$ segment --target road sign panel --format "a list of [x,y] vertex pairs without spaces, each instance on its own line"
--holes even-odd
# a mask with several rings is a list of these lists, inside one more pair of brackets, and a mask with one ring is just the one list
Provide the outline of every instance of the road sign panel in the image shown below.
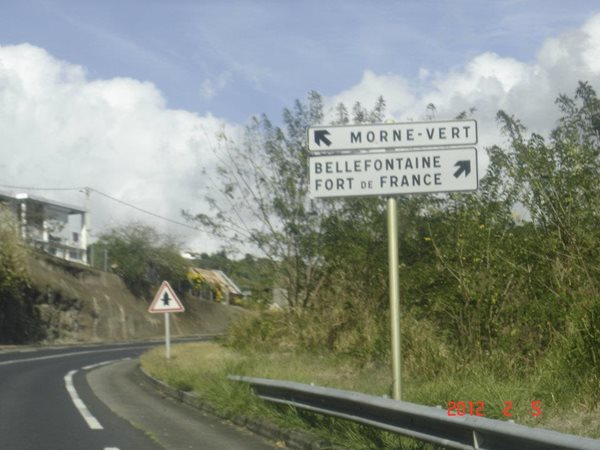
[[163,281],[149,308],[150,313],[184,312],[185,308],[167,281]]
[[308,147],[311,152],[326,152],[346,150],[361,150],[391,148],[416,148],[458,146],[464,147],[477,144],[477,122],[471,119],[465,120],[415,122],[380,124],[337,126],[317,126],[308,128]]
[[446,149],[393,152],[347,154],[310,156],[309,161],[310,195],[315,198],[387,195],[466,191],[475,191],[478,187],[477,152],[476,148],[454,148]]

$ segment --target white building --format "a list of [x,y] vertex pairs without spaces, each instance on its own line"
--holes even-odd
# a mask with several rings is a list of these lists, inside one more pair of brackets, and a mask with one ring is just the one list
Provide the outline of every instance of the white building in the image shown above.
[[54,201],[24,193],[12,193],[0,192],[0,204],[4,204],[15,215],[19,228],[20,235],[24,242],[38,249],[65,260],[74,261],[88,265],[87,254],[89,213],[86,209]]

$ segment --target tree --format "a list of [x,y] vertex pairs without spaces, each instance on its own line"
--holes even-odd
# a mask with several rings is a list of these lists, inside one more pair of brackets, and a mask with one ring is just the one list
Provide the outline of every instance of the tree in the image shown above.
[[[187,218],[199,222],[221,236],[241,244],[252,244],[272,262],[274,271],[280,273],[290,306],[301,309],[309,307],[328,274],[321,251],[323,243],[322,220],[336,210],[336,202],[313,202],[308,197],[309,182],[307,170],[308,164],[308,151],[306,141],[306,131],[309,126],[322,123],[324,118],[322,97],[317,93],[311,90],[306,104],[296,101],[293,108],[284,110],[283,115],[284,128],[277,127],[264,115],[259,118],[254,118],[246,130],[243,142],[237,145],[223,137],[218,153],[220,158],[219,179],[214,183],[220,195],[207,195],[210,208],[216,212],[212,215],[186,213]],[[358,102],[353,109],[354,120],[381,120],[385,104],[380,98],[373,111],[366,110]],[[337,105],[337,119],[344,124],[349,119],[344,105]]]
[[[561,94],[556,101],[563,115],[547,140],[536,134],[526,137],[526,129],[518,120],[503,111],[499,111],[498,120],[510,140],[509,149],[489,148],[490,164],[478,192],[470,195],[450,195],[441,208],[432,214],[427,237],[434,248],[438,263],[444,269],[437,275],[431,274],[442,291],[434,286],[425,297],[434,315],[451,326],[452,333],[463,346],[477,347],[485,351],[501,346],[506,350],[517,347],[524,353],[545,351],[555,339],[573,325],[572,315],[579,317],[582,309],[591,311],[599,299],[600,251],[597,244],[600,237],[597,225],[600,208],[600,191],[599,128],[600,106],[595,93],[587,83],[580,83],[573,99]],[[519,220],[514,208],[521,211],[526,220]],[[590,323],[580,317],[578,323]]]
[[579,367],[575,379],[582,380],[589,388],[590,397],[597,399],[600,386],[598,375],[600,368],[600,260],[600,230],[598,226],[600,215],[600,102],[594,89],[587,82],[580,82],[573,97],[562,94],[555,100],[562,114],[548,141],[535,133],[525,139],[524,128],[518,121],[501,111],[498,117],[511,138],[511,149],[503,154],[503,170],[511,176],[517,201],[523,204],[531,218],[533,226],[530,249],[534,257],[530,263],[536,277],[541,277],[538,294],[544,296],[545,309],[539,308],[549,318],[547,328],[556,335],[555,344],[560,348],[559,355],[564,354],[564,369],[571,377],[572,367]]
[[18,282],[26,277],[26,250],[18,234],[19,227],[10,211],[0,204],[0,292],[6,293],[13,290]]
[[273,269],[279,269],[288,294],[288,301],[292,307],[307,307],[319,286],[322,277],[319,269],[318,236],[314,231],[318,226],[318,219],[311,211],[307,196],[308,184],[306,172],[307,150],[304,142],[306,127],[322,120],[322,101],[318,94],[310,92],[308,106],[296,101],[293,109],[284,111],[285,131],[273,125],[267,117],[254,118],[246,130],[243,143],[239,145],[229,141],[223,141],[220,154],[219,183],[220,196],[208,195],[207,199],[212,209],[216,212],[214,216],[197,215],[193,218],[210,227],[212,231],[237,243],[253,245],[273,262]]
[[34,300],[31,294],[29,276],[27,272],[27,250],[19,236],[18,231],[19,227],[12,213],[0,203],[0,342],[15,343],[25,343],[40,337],[40,332],[37,312],[33,306]]
[[152,227],[140,224],[132,224],[109,231],[101,236],[95,246],[100,249],[107,249],[110,269],[120,276],[131,291],[137,296],[144,297],[152,293],[152,289],[162,281],[167,279],[177,290],[182,283],[186,283],[187,262],[180,254],[179,246],[171,237],[159,235]]
[[547,237],[540,251],[555,264],[555,278],[556,288],[562,291],[570,285],[584,285],[598,296],[600,285],[600,250],[597,244],[600,234],[597,224],[600,217],[600,185],[598,181],[600,173],[600,101],[589,84],[581,82],[576,90],[574,99],[561,94],[556,101],[563,115],[556,128],[552,131],[549,142],[535,133],[527,140],[523,135],[524,129],[520,123],[501,111],[498,116],[511,138],[511,152],[505,154],[504,170],[511,175],[518,193],[517,200],[524,205],[532,220]]

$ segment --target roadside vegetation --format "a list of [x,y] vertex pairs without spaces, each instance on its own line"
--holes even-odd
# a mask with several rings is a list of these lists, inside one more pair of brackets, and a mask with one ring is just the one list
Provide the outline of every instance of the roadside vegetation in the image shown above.
[[23,244],[18,232],[19,228],[14,215],[0,203],[0,342],[14,344],[27,343],[41,336],[37,326],[37,312],[33,306],[30,291],[30,282],[27,272],[27,249]]
[[181,390],[195,393],[221,413],[231,417],[242,416],[265,419],[287,430],[305,430],[317,439],[329,442],[338,448],[359,449],[401,448],[409,450],[434,448],[387,432],[378,431],[356,424],[295,410],[284,406],[278,407],[257,399],[246,384],[225,381],[228,374],[239,374],[288,380],[292,379],[324,386],[336,386],[341,384],[348,388],[356,387],[356,380],[362,380],[361,385],[368,391],[385,391],[386,375],[374,367],[357,367],[349,360],[331,355],[316,358],[310,354],[274,353],[242,353],[215,343],[197,343],[173,346],[170,361],[166,361],[163,348],[156,348],[142,356],[141,364],[150,374]]
[[[233,374],[295,381],[366,393],[379,396],[389,395],[391,380],[388,368],[380,364],[357,365],[354,359],[338,355],[291,352],[241,352],[216,343],[193,343],[173,346],[169,362],[165,359],[164,348],[156,348],[142,356],[141,364],[151,375],[178,389],[196,394],[223,414],[233,417],[242,416],[265,419],[285,429],[306,430],[318,439],[325,440],[340,448],[363,449],[401,448],[406,449],[434,449],[434,446],[339,419],[328,418],[264,402],[257,398],[245,384],[226,381],[227,376]],[[543,393],[544,376],[542,371],[525,376],[521,372],[508,368],[501,370],[482,361],[474,361],[469,366],[443,372],[440,376],[423,379],[418,373],[404,372],[403,396],[405,401],[442,407],[446,411],[448,399],[464,400],[468,406],[469,398],[485,403],[485,417],[511,419],[519,423],[599,438],[599,425],[597,415],[572,407],[567,409],[545,397]],[[540,399],[541,413],[539,417],[533,417],[532,399]],[[507,406],[513,406],[509,411],[512,417],[504,417]],[[504,404],[509,399],[513,405]]]
[[[485,402],[485,416],[600,438],[598,411],[600,396],[600,100],[589,84],[581,82],[572,97],[562,94],[555,100],[561,116],[549,137],[527,132],[525,126],[509,112],[499,111],[497,117],[507,143],[486,149],[490,163],[477,193],[405,196],[398,198],[402,332],[403,400],[448,408],[450,401]],[[204,369],[191,365],[181,371],[181,361],[206,350],[189,348],[167,368],[163,362],[146,360],[149,370],[180,384],[205,396],[225,408],[256,408],[235,403],[239,388],[223,381],[226,372],[302,381],[382,395],[391,393],[385,200],[377,198],[311,201],[307,196],[305,129],[310,125],[324,122],[324,113],[320,95],[311,92],[307,104],[298,103],[284,113],[284,128],[275,127],[264,115],[249,126],[243,145],[236,146],[224,138],[219,151],[225,163],[218,183],[222,195],[209,197],[215,216],[188,214],[188,218],[236,242],[256,245],[277,269],[273,282],[287,290],[288,309],[247,317],[233,326],[218,351],[230,355],[226,366],[214,380],[216,396],[203,391]],[[370,112],[357,103],[349,113],[344,105],[337,106],[335,124],[384,122],[385,103],[382,98]],[[372,433],[363,431],[354,448],[388,448]],[[435,105],[428,105],[426,118],[435,118]],[[353,426],[348,426],[349,435],[357,433]],[[458,114],[463,119],[474,111]],[[237,392],[231,398],[223,391]]]
[[91,266],[107,270],[119,275],[133,294],[142,298],[152,297],[158,285],[164,280],[168,280],[174,288],[180,290],[187,287],[187,271],[188,263],[181,255],[180,244],[172,236],[162,235],[151,227],[140,223],[131,223],[108,231],[102,234],[92,246]]
[[[477,192],[466,194],[402,196],[398,200],[403,382],[404,400],[448,408],[449,401],[484,402],[486,415],[600,438],[600,226],[600,100],[588,83],[580,83],[573,96],[561,95],[555,100],[561,116],[548,138],[530,132],[510,112],[498,111],[498,124],[505,133],[506,143],[486,149],[490,164]],[[143,360],[149,371],[183,389],[196,390],[226,408],[263,412],[267,410],[224,379],[226,373],[289,379],[383,395],[391,393],[390,366],[387,242],[384,199],[309,200],[308,196],[306,127],[326,120],[321,97],[312,91],[306,104],[299,102],[284,112],[283,127],[274,126],[265,115],[250,123],[244,141],[237,145],[223,136],[217,150],[223,164],[208,200],[214,215],[186,213],[187,219],[238,244],[255,247],[263,257],[248,257],[234,265],[256,293],[261,293],[262,312],[249,315],[233,326],[219,347],[177,348],[169,369],[153,352]],[[111,257],[110,269],[120,275],[133,293],[147,297],[163,278],[175,287],[186,286],[186,265],[175,242],[142,225],[110,231],[95,246],[94,264],[105,248]],[[35,341],[35,313],[27,294],[29,288],[23,247],[9,215],[3,213],[0,219],[0,338],[14,343]],[[299,420],[282,419],[284,423],[319,422],[354,437],[355,448],[393,447],[393,437],[293,412]],[[356,103],[349,112],[341,103],[335,110],[334,124],[385,122],[385,102],[381,98],[371,111]],[[268,293],[273,286],[284,290],[289,306],[280,311],[267,311]],[[226,264],[226,255],[205,256],[205,263]],[[208,352],[225,365],[201,363]],[[504,402],[512,402],[512,418],[504,415]],[[541,416],[533,416],[533,401],[540,401]],[[426,118],[436,118],[435,105],[428,105]],[[474,111],[465,111],[457,117],[468,117]],[[253,276],[251,264],[259,268]]]

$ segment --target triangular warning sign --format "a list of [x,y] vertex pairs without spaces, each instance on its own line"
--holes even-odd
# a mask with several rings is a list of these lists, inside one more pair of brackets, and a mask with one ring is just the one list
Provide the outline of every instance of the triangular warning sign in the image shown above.
[[167,281],[163,281],[154,299],[150,305],[149,310],[150,313],[185,312],[185,308]]

